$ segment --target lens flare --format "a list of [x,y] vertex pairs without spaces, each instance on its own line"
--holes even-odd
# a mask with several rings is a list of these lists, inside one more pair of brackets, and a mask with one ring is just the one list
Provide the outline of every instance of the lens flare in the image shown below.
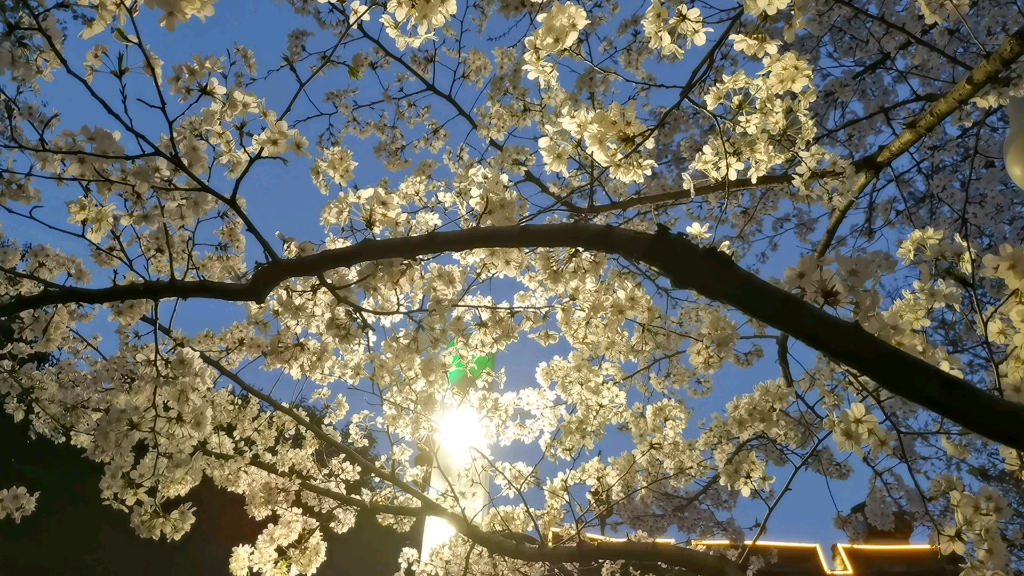
[[[480,462],[474,463],[473,459],[474,453],[486,453],[487,437],[483,420],[475,410],[465,403],[443,410],[435,419],[436,426],[434,467],[431,474],[430,489],[431,495],[454,491],[459,500],[459,506],[465,519],[470,522],[477,522],[489,503],[489,475],[486,465]],[[425,522],[421,552],[421,563],[429,563],[433,551],[450,540],[457,532],[445,519],[429,516]]]
[[480,416],[475,410],[467,405],[463,404],[444,411],[436,420],[437,424],[437,430],[434,437],[437,444],[439,457],[446,457],[453,469],[460,469],[470,464],[474,451],[482,451],[486,446],[485,430]]

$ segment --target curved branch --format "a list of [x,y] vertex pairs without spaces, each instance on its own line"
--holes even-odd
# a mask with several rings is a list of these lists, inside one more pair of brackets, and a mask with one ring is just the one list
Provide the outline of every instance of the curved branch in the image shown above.
[[947,118],[993,82],[1008,67],[1024,55],[1024,26],[1013,32],[999,48],[968,74],[947,93],[911,122],[894,140],[861,163],[863,169],[849,192],[849,197],[833,214],[823,236],[814,253],[820,258],[828,251],[843,221],[868,185],[876,179],[881,172],[943,122]]
[[660,229],[656,239],[640,261],[657,268],[678,287],[692,290],[706,297],[726,304],[797,339],[841,364],[851,368],[870,378],[888,392],[900,396],[991,440],[1016,448],[1024,445],[1024,405],[1002,399],[899,349],[867,332],[858,324],[841,319],[743,269],[722,253],[712,248],[701,248],[688,241],[685,236]]
[[33,295],[16,297],[0,305],[0,318],[9,317],[25,311],[60,304],[106,304],[129,300],[160,300],[170,298],[200,298],[240,302],[263,302],[274,288],[286,280],[301,277],[314,277],[329,270],[389,259],[413,259],[427,255],[484,248],[541,248],[576,247],[588,250],[615,254],[635,259],[643,252],[652,235],[608,226],[584,224],[557,224],[489,227],[483,227],[380,240],[365,240],[343,248],[327,250],[308,256],[275,261],[257,266],[248,281],[239,283],[201,280],[189,281],[175,280],[145,281],[98,288],[69,287],[60,289],[46,289]]
[[[202,360],[248,393],[286,415],[326,445],[336,449],[365,471],[402,490],[420,502],[420,506],[392,506],[370,503],[326,489],[304,480],[299,481],[300,488],[347,505],[373,512],[420,517],[429,515],[443,518],[461,534],[493,554],[509,558],[531,562],[556,563],[586,563],[625,560],[657,562],[686,569],[702,576],[743,576],[744,572],[734,561],[702,551],[680,546],[668,546],[651,542],[611,542],[591,543],[584,540],[573,546],[551,546],[526,542],[528,535],[490,532],[478,527],[462,515],[451,512],[392,472],[382,469],[321,427],[314,424],[297,411],[256,388],[208,354],[197,350]],[[170,335],[170,330],[151,319],[143,320],[165,334]],[[262,466],[250,460],[248,464],[276,474],[271,467]]]
[[[996,79],[1000,73],[1024,54],[1024,27],[1014,32],[999,49],[974,69],[945,95],[928,95],[921,98],[935,101],[929,108],[906,127],[894,140],[871,155],[857,160],[853,165],[863,170],[849,193],[851,197],[835,211],[815,253],[820,257],[827,251],[834,239],[842,222],[861,194],[880,173],[953,113]],[[785,174],[773,174],[760,177],[755,183],[751,179],[717,182],[692,189],[680,189],[662,193],[630,197],[622,200],[589,207],[586,212],[599,213],[676,201],[721,192],[790,184],[793,176]],[[966,68],[965,64],[957,60],[955,64]],[[846,2],[841,3],[860,11]],[[954,58],[943,52],[938,51],[946,57]],[[930,49],[939,50],[929,45]]]
[[202,281],[149,281],[93,289],[73,287],[44,289],[33,295],[15,297],[0,305],[0,317],[9,317],[28,310],[61,304],[105,304],[136,299],[205,298],[233,301],[263,302],[275,286],[291,278],[315,276],[325,271],[383,259],[413,259],[428,255],[486,248],[549,248],[570,247],[616,255],[655,268],[676,287],[690,290],[739,310],[872,379],[881,387],[985,437],[1018,450],[1024,450],[1024,405],[994,396],[870,334],[857,324],[837,317],[741,268],[728,256],[712,248],[699,247],[680,234],[673,234],[663,227],[655,234],[610,226],[582,223],[484,227],[381,240],[365,240],[352,245],[298,258],[272,262],[259,267],[245,283]]

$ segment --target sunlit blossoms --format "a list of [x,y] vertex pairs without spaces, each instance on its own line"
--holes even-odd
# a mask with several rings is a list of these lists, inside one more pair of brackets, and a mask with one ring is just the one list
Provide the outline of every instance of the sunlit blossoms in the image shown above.
[[550,11],[540,14],[536,19],[541,25],[525,42],[527,52],[525,68],[529,78],[538,78],[543,85],[548,85],[558,77],[554,63],[548,61],[547,57],[572,47],[579,37],[580,31],[590,22],[584,9],[570,2],[555,2]]
[[875,431],[878,425],[878,419],[874,415],[868,414],[865,406],[858,402],[852,404],[850,408],[842,411],[834,425],[833,432],[838,447],[841,451],[862,453],[861,446],[867,443],[871,434]]
[[756,16],[764,14],[769,16],[774,15],[789,5],[792,0],[745,0],[745,10],[749,13]]
[[686,48],[693,46],[703,46],[706,41],[706,32],[710,32],[711,28],[704,27],[704,21],[698,8],[687,8],[684,4],[676,9],[675,14],[670,17],[669,11],[660,0],[652,0],[652,4],[645,13],[643,22],[644,32],[647,37],[652,49],[660,51],[664,56],[672,58],[681,58],[684,54],[684,48],[678,45],[679,39],[685,39]]
[[[192,17],[196,17],[202,20],[214,14],[214,4],[216,0],[145,0],[141,3],[148,8],[160,12],[159,24],[170,31],[174,31],[179,23],[187,21]],[[127,6],[122,2],[107,0],[80,0],[78,4],[83,4],[94,8],[95,20],[86,27],[81,35],[86,38],[92,37],[105,29],[116,18],[124,18],[128,11]]]
[[999,254],[988,254],[983,257],[982,262],[985,267],[982,272],[984,275],[998,277],[1006,283],[1008,290],[1024,289],[1024,248],[1004,244],[999,247]]
[[[644,153],[654,146],[653,134],[645,133],[645,128],[636,116],[634,106],[624,107],[614,102],[608,110],[595,112],[585,111],[565,110],[561,122],[564,129],[585,144],[588,153],[599,165],[610,168],[611,177],[627,182],[641,182],[654,168],[655,162]],[[560,165],[553,158],[547,161],[551,167],[560,169]]]
[[316,160],[311,174],[323,193],[327,193],[327,186],[324,176],[328,177],[335,183],[343,186],[354,177],[353,171],[358,163],[353,161],[351,152],[341,148],[332,148],[322,151],[322,158]]
[[[408,47],[417,48],[425,41],[434,37],[432,32],[446,23],[457,12],[457,0],[389,0],[387,4],[387,13],[380,17],[386,31],[395,41],[400,50]],[[368,8],[354,2],[351,8],[353,22],[368,17]]]
[[[779,510],[794,498],[812,502],[854,538],[908,524],[940,552],[958,554],[963,576],[1002,576],[1024,568],[1024,247],[1024,210],[1000,154],[1009,126],[1004,103],[1019,95],[1024,39],[1020,7],[1013,1],[745,0],[732,3],[418,0],[289,2],[295,14],[242,10],[227,29],[260,30],[247,47],[219,34],[174,35],[228,12],[209,0],[81,1],[70,3],[6,2],[0,29],[0,391],[4,412],[43,439],[66,443],[102,467],[100,494],[144,538],[180,540],[206,512],[191,496],[202,481],[239,495],[265,530],[234,548],[227,569],[234,575],[311,574],[324,562],[330,537],[371,521],[404,533],[429,521],[447,531],[424,548],[406,548],[394,564],[421,574],[540,574],[592,564],[607,576],[625,573],[621,548],[667,536],[679,542],[776,536]],[[764,560],[653,546],[645,554],[669,570],[702,576],[756,574]],[[47,498],[19,486],[0,490],[0,518],[22,519]],[[792,488],[827,483],[829,496]],[[584,540],[598,533],[628,541]]]

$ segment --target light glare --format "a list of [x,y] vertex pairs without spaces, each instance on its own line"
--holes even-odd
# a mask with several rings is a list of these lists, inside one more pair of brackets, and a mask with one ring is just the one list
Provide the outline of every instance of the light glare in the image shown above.
[[454,468],[463,468],[471,462],[473,452],[477,450],[483,450],[486,445],[485,431],[479,414],[468,405],[463,404],[445,411],[437,419],[437,431],[434,437],[440,449],[437,451],[447,457]]
[[[436,419],[434,467],[431,474],[430,493],[433,497],[453,489],[459,499],[459,505],[465,518],[470,521],[477,520],[489,503],[489,476],[486,466],[471,467],[474,452],[485,452],[487,447],[487,437],[483,420],[473,408],[464,403],[444,410]],[[421,563],[430,564],[432,550],[446,543],[457,533],[448,521],[430,515],[425,522],[421,551]]]
[[429,563],[431,553],[434,549],[450,540],[456,533],[456,531],[449,522],[441,518],[433,516],[428,516],[425,522],[423,531],[421,551],[421,561],[424,563]]

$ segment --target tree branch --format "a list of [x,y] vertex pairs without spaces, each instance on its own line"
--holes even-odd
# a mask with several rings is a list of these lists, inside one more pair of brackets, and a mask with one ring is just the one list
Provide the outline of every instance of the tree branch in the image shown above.
[[858,324],[837,318],[799,297],[761,279],[737,265],[727,256],[713,249],[698,247],[679,234],[670,234],[663,228],[641,261],[657,268],[678,287],[692,290],[708,298],[724,303],[797,339],[834,360],[870,378],[887,391],[900,396],[991,440],[1016,448],[1024,446],[1024,405],[1004,400],[899,349],[867,332]]
[[[894,140],[871,155],[857,160],[854,165],[862,170],[859,178],[850,191],[851,196],[834,214],[816,250],[819,257],[829,248],[843,220],[859,196],[882,171],[963,105],[987,86],[1008,66],[1024,55],[1024,27],[1014,32],[998,50],[974,69],[945,95],[928,95],[920,99],[934,99],[934,104],[911,123]],[[756,183],[747,178],[730,181],[721,181],[689,189],[682,189],[650,195],[633,196],[622,200],[590,207],[586,212],[599,213],[676,201],[720,192],[792,184],[792,176],[787,174],[772,174],[759,177]],[[962,62],[956,61],[957,65],[967,67]],[[938,51],[948,58],[954,58],[943,52]],[[856,8],[843,1],[844,5]]]
[[880,173],[951,115],[993,82],[1004,70],[1024,55],[1024,26],[1013,32],[995,52],[971,71],[946,94],[915,119],[891,142],[861,164],[863,169],[849,192],[849,197],[833,214],[824,235],[816,248],[815,253],[819,258],[828,251],[844,219],[868,185],[876,179]]
[[654,194],[632,196],[621,200],[592,206],[585,211],[594,214],[626,209],[641,206],[648,206],[704,196],[720,192],[736,191],[766,187],[792,184],[793,176],[789,174],[773,174],[762,176],[754,181],[749,178],[718,181],[688,189],[686,188]]
[[[586,563],[625,560],[657,562],[686,569],[702,576],[743,576],[744,572],[734,561],[702,551],[680,546],[669,546],[652,542],[602,542],[597,544],[581,541],[575,546],[549,546],[544,543],[532,544],[512,534],[488,532],[475,525],[461,514],[453,513],[421,492],[394,473],[381,468],[329,433],[323,428],[311,422],[297,411],[256,388],[206,353],[196,350],[203,361],[251,395],[291,418],[297,424],[310,432],[324,444],[336,449],[365,471],[402,490],[420,502],[420,507],[393,506],[370,503],[320,487],[306,480],[300,480],[299,484],[302,489],[350,506],[381,514],[385,513],[419,517],[430,515],[442,518],[465,537],[495,555],[531,562],[558,563]],[[144,321],[166,335],[171,336],[171,331],[154,320],[145,317]],[[250,459],[247,464],[278,475],[272,467],[259,464]]]
[[577,223],[486,227],[380,240],[365,240],[352,245],[299,258],[276,261],[259,267],[248,282],[238,284],[208,281],[148,281],[95,289],[74,287],[46,289],[29,296],[15,297],[0,305],[0,317],[10,317],[27,310],[62,304],[105,304],[135,299],[206,298],[228,301],[263,302],[275,286],[291,278],[315,276],[327,270],[383,259],[413,259],[428,255],[484,248],[547,248],[570,247],[617,255],[655,268],[676,287],[690,290],[732,307],[791,336],[875,381],[883,388],[987,438],[1019,450],[1024,450],[1024,406],[992,395],[869,334],[857,324],[840,319],[741,268],[730,257],[712,248],[701,248],[680,234],[671,234],[664,227],[654,234],[603,225]]

